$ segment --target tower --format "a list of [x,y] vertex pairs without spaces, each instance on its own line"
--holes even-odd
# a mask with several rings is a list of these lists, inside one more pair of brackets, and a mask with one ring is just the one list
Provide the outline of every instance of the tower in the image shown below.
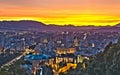
[[79,51],[79,41],[77,37],[74,39],[74,44],[76,51]]

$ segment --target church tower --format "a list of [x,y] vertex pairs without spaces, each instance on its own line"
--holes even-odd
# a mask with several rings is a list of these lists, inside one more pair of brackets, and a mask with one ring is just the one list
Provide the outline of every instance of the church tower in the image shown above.
[[74,42],[74,44],[76,51],[79,51],[79,41],[77,37],[75,37]]

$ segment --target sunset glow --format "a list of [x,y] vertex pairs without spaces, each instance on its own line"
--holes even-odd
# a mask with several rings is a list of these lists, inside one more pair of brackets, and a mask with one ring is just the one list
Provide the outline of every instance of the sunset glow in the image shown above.
[[21,1],[15,0],[0,0],[0,20],[33,20],[45,23],[46,24],[55,24],[59,25],[72,24],[76,26],[87,25],[93,25],[100,26],[111,25],[111,26],[116,24],[119,23],[120,23],[120,1],[118,0],[19,0]]

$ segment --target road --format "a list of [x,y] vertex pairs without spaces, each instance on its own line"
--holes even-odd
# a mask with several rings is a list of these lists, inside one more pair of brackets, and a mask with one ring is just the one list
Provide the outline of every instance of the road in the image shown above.
[[34,52],[32,51],[34,50],[26,49],[25,50],[22,54],[8,62],[4,64],[0,67],[1,68],[5,66],[11,65],[12,64],[16,61],[20,59],[25,55],[30,52]]
[[12,64],[16,61],[22,58],[24,56],[22,55],[19,56],[6,63],[1,66],[2,69],[5,65],[6,66],[11,65]]

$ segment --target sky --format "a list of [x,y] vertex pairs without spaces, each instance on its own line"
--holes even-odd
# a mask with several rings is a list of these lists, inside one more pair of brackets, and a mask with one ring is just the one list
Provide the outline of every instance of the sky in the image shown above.
[[77,26],[85,25],[84,26],[90,25],[103,26],[110,25],[112,26],[118,23],[120,23],[120,0],[0,0],[0,21],[7,20],[33,20],[45,23],[45,24],[49,24],[66,25],[71,24]]

